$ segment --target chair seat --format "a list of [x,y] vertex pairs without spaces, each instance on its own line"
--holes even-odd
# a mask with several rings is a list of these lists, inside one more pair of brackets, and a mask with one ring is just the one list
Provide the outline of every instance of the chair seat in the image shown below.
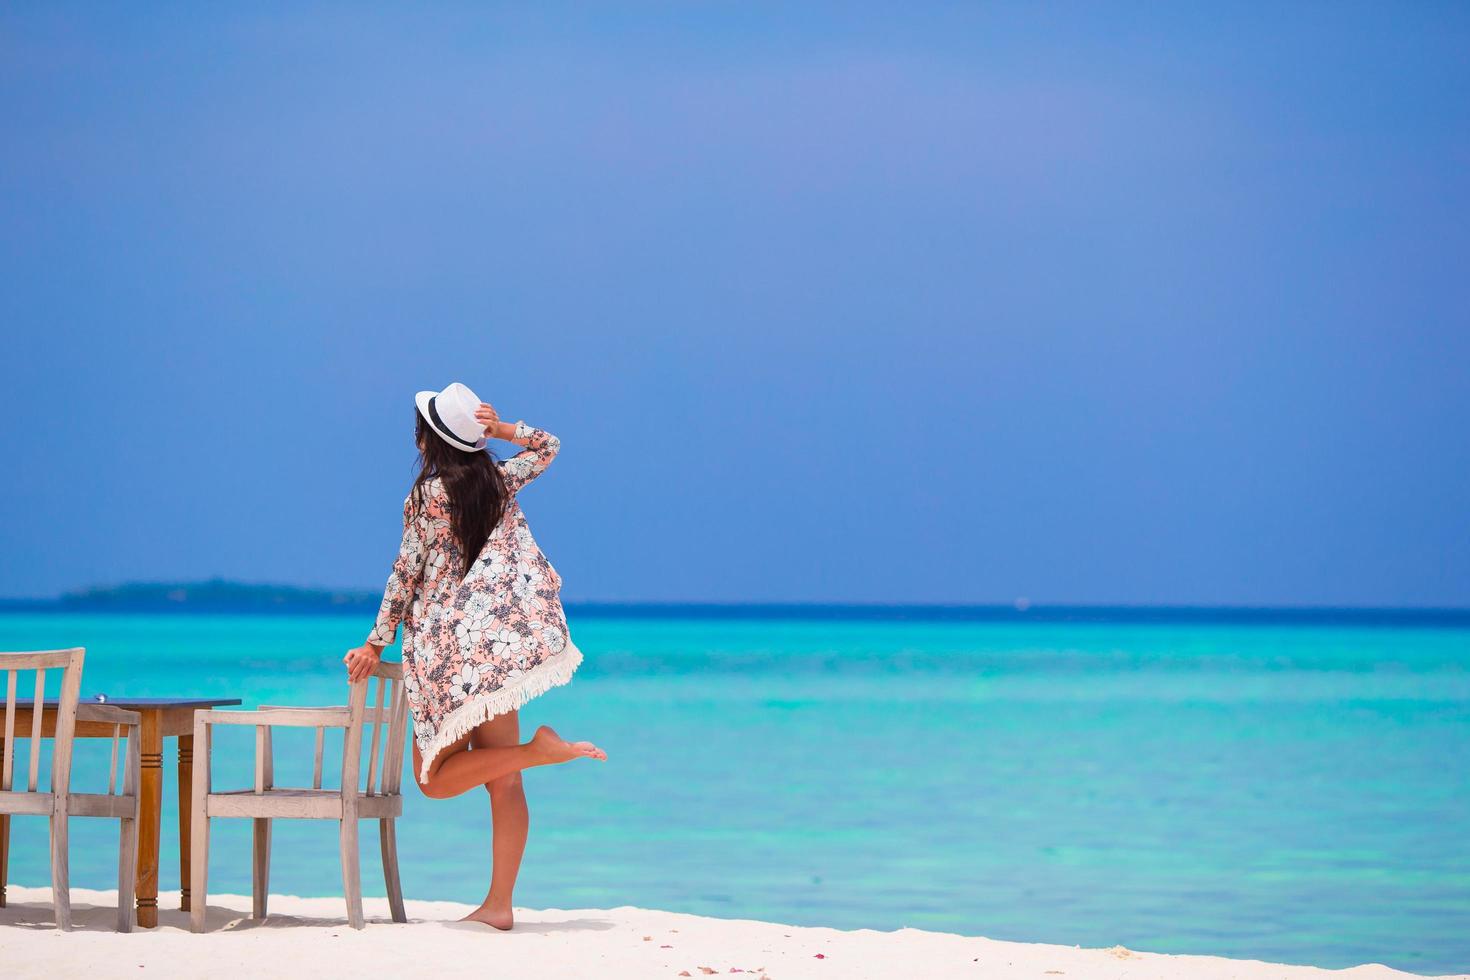
[[[239,817],[295,819],[343,819],[343,805],[341,791],[283,787],[276,787],[257,793],[252,789],[209,793],[206,802],[206,814],[211,817]],[[402,796],[395,794],[390,796],[358,796],[357,813],[360,818],[378,819],[402,816]]]
[[[135,798],[127,795],[72,793],[67,798],[68,816],[130,819],[134,817],[137,806]],[[11,815],[49,815],[53,812],[55,797],[50,793],[38,793],[0,792],[0,814]]]
[[54,808],[54,797],[52,793],[2,791],[0,795],[0,814],[10,815],[37,814],[50,815]]
[[210,793],[206,800],[206,814],[211,817],[230,817],[328,819],[342,819],[342,798],[338,791],[285,788],[274,788],[258,793],[252,790]]
[[67,808],[70,816],[132,819],[137,811],[138,803],[135,797],[109,794],[83,794],[73,793],[68,796]]
[[357,800],[358,817],[371,819],[394,818],[402,816],[403,810],[403,797],[397,793],[392,795],[359,796]]

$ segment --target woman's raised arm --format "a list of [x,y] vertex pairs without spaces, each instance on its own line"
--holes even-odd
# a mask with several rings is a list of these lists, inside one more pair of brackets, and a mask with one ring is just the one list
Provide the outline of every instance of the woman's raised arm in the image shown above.
[[513,424],[497,421],[486,427],[487,436],[503,439],[524,447],[523,451],[498,463],[505,478],[509,490],[514,493],[545,471],[559,452],[560,442],[556,436],[544,430],[527,425],[523,420]]

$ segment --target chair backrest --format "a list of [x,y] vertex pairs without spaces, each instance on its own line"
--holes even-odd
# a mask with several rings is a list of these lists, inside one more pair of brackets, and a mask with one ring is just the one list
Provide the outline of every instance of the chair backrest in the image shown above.
[[[49,793],[68,793],[70,784],[71,757],[81,676],[85,652],[83,647],[63,650],[24,652],[0,652],[0,680],[4,686],[3,761],[0,765],[0,792],[38,792],[41,740],[47,733],[55,736]],[[34,690],[29,732],[22,731],[19,736],[30,738],[29,774],[26,790],[13,790],[13,784],[18,707],[19,675],[27,670],[35,673]],[[49,732],[43,729],[46,672],[59,669],[63,671],[55,723]]]
[[[408,714],[401,663],[381,662],[370,677],[350,684],[349,708],[350,720],[343,752],[342,786],[344,794],[353,793],[368,796],[397,795],[401,792],[406,727]],[[371,731],[368,765],[364,782],[361,766],[362,732],[370,723]],[[377,680],[375,702],[369,705],[369,686]],[[387,731],[387,741],[379,758],[380,731]],[[318,749],[317,764],[319,769],[321,754]]]

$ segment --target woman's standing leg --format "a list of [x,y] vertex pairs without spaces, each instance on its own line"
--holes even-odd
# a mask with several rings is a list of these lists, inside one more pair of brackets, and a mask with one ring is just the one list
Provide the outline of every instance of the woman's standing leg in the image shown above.
[[[493,829],[493,852],[492,879],[488,893],[480,908],[465,918],[506,930],[513,926],[512,896],[528,835],[529,815],[521,774],[514,772],[491,780],[485,784],[491,802]],[[470,735],[470,751],[519,745],[518,713],[513,711],[497,717],[475,728]]]

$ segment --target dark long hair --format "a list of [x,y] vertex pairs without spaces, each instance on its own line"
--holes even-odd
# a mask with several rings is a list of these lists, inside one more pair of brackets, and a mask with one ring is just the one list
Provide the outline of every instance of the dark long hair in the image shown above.
[[416,438],[421,468],[411,491],[413,506],[421,512],[425,504],[423,485],[435,476],[441,479],[449,501],[449,514],[453,534],[461,550],[462,562],[461,576],[466,575],[504,515],[509,494],[502,472],[488,451],[465,452],[450,445],[429,427],[424,418],[416,410]]

